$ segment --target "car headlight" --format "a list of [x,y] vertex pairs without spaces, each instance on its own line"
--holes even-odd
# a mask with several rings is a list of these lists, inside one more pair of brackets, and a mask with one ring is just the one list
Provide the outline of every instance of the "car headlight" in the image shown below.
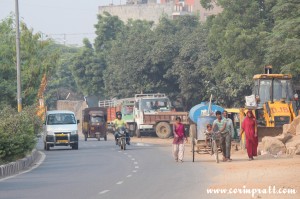
[[72,135],[78,134],[78,131],[76,130],[72,131],[71,132]]

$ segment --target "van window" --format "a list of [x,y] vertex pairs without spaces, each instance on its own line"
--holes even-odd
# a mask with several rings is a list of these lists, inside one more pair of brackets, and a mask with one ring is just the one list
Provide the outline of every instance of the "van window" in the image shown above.
[[49,114],[47,118],[47,125],[53,125],[70,124],[76,124],[76,122],[74,114],[62,113],[58,113],[54,114]]

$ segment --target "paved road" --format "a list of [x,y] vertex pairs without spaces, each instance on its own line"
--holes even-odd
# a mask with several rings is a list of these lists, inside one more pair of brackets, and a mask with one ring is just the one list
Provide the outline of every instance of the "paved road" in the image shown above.
[[[79,150],[71,150],[70,148],[62,147],[53,148],[49,151],[45,152],[46,156],[45,161],[37,168],[31,171],[0,182],[0,199],[87,199],[108,198],[154,199],[200,198],[212,198],[206,195],[206,189],[210,183],[209,178],[215,176],[215,172],[204,164],[187,161],[183,163],[176,163],[172,158],[169,146],[137,143],[133,143],[126,151],[120,151],[111,138],[107,142],[103,141],[98,141],[91,139],[86,142],[81,140],[79,146]],[[39,142],[38,149],[42,150],[42,144]]]

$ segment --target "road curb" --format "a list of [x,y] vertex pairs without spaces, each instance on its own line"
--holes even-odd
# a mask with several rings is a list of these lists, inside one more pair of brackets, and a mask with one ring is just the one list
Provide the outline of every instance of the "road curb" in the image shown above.
[[31,154],[26,156],[25,158],[3,165],[0,166],[0,179],[3,178],[14,175],[29,168],[40,158],[41,154],[35,149],[34,149]]

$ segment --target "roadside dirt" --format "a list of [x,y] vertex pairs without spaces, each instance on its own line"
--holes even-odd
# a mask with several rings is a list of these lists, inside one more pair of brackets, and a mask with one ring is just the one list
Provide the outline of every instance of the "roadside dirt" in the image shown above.
[[[208,166],[212,166],[216,168],[217,176],[212,179],[214,183],[208,188],[217,189],[226,189],[226,191],[239,192],[235,194],[218,194],[216,198],[261,198],[265,199],[282,198],[286,199],[295,198],[300,198],[300,156],[289,157],[284,155],[276,157],[268,155],[257,156],[254,161],[248,161],[247,152],[242,150],[236,151],[234,146],[232,149],[232,162],[221,162],[218,164],[214,161],[214,157],[207,154],[195,154],[195,164],[198,162],[204,162]],[[171,147],[172,139],[162,139],[150,137],[132,138],[132,142],[139,143],[146,143],[168,145]],[[190,144],[188,142],[185,147],[185,162],[190,163],[192,160],[192,156]],[[280,193],[279,195],[278,191],[290,191],[286,189],[295,189],[291,192],[296,191],[296,194],[286,194]],[[274,188],[278,193],[274,195]],[[251,193],[243,193],[251,190]],[[262,193],[252,193],[260,191]]]

